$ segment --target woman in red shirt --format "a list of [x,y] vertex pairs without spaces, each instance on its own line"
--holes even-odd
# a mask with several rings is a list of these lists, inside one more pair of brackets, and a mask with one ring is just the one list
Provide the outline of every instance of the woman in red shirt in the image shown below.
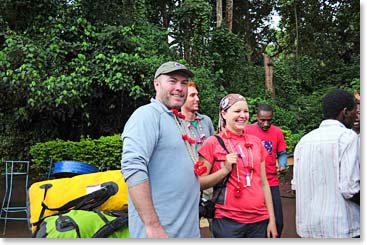
[[249,112],[247,103],[244,97],[238,94],[229,94],[222,99],[220,103],[218,130],[218,135],[224,140],[225,148],[221,145],[215,136],[210,136],[199,150],[200,160],[204,162],[207,170],[200,176],[201,189],[205,189],[214,186],[213,200],[216,201],[215,207],[216,207],[212,228],[214,237],[249,238],[254,238],[277,237],[277,232],[273,207],[269,185],[265,173],[265,162],[266,152],[259,139],[254,136],[244,134],[244,129],[249,119]]

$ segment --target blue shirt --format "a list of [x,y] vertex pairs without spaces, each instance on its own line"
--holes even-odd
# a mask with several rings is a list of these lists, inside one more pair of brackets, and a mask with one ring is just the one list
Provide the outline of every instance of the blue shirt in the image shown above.
[[[126,124],[122,134],[123,148],[121,166],[125,180],[129,186],[138,184],[148,180],[150,184],[151,191],[154,207],[158,215],[160,222],[170,237],[188,238],[195,237],[200,237],[198,208],[199,204],[200,188],[199,178],[195,175],[192,161],[173,116],[173,113],[165,106],[157,100],[151,98],[151,103],[138,108],[131,116]],[[142,238],[146,237],[145,227],[130,197],[129,198],[128,209],[129,215],[129,231],[132,238]]]

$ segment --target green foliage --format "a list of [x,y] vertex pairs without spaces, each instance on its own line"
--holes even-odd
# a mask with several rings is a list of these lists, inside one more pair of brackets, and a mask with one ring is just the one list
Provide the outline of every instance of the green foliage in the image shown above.
[[[199,111],[211,117],[215,126],[218,118],[218,104],[221,98],[228,93],[240,93],[247,98],[251,114],[250,121],[254,121],[256,106],[260,103],[268,103],[274,107],[274,124],[288,128],[294,135],[301,131],[307,132],[317,127],[322,119],[320,104],[322,96],[331,88],[340,87],[352,92],[360,89],[360,8],[357,1],[290,1],[260,0],[238,1],[234,5],[233,28],[232,32],[227,31],[224,21],[220,28],[216,28],[216,1],[191,0],[181,1],[144,0],[132,1],[40,0],[0,0],[0,107],[0,152],[3,158],[29,158],[29,147],[38,142],[57,139],[78,141],[82,137],[92,139],[121,133],[125,122],[138,106],[148,103],[155,93],[152,83],[154,72],[161,63],[170,60],[177,60],[188,65],[196,74],[194,80],[198,85],[201,102]],[[275,92],[276,96],[273,100],[265,88],[265,76],[262,52],[266,52],[273,57]],[[268,20],[274,6],[281,18],[279,29],[271,29]]]
[[295,133],[292,133],[292,132],[289,128],[285,127],[281,127],[282,131],[283,132],[287,147],[287,155],[289,156],[293,155],[293,154],[295,147],[300,140],[305,134],[305,130],[301,130]]
[[[13,126],[24,125],[24,130],[38,131],[45,128],[51,131],[43,140],[58,138],[77,140],[82,136],[98,137],[102,135],[108,135],[122,131],[123,123],[137,106],[148,102],[154,91],[151,79],[157,67],[171,56],[168,44],[164,44],[167,32],[159,28],[148,24],[137,26],[107,26],[97,27],[88,22],[80,13],[78,9],[67,8],[56,17],[49,16],[45,22],[32,28],[29,32],[21,35],[10,30],[6,31],[6,42],[0,53],[0,74],[2,78],[0,82],[0,88],[1,108],[3,112],[13,116]],[[6,124],[0,119],[1,126]]]
[[73,160],[88,163],[96,166],[97,168],[103,166],[109,169],[120,169],[122,146],[121,135],[116,135],[112,136],[105,136],[95,140],[88,138],[82,138],[79,142],[59,140],[55,140],[42,143],[38,143],[32,146],[30,150],[32,165],[32,170],[40,174],[41,177],[46,177],[48,173],[51,159],[54,163],[63,160]]
[[243,41],[236,35],[230,32],[226,28],[222,28],[216,29],[213,33],[212,41],[209,47],[209,52],[211,53],[212,61],[211,65],[213,72],[221,74],[220,79],[217,84],[219,86],[221,85],[227,89],[227,91],[234,91],[242,81],[244,73],[243,74],[243,69],[246,65],[246,58],[245,47]]
[[196,83],[199,94],[200,101],[200,105],[199,112],[208,116],[212,119],[213,125],[215,129],[218,122],[219,104],[220,101],[227,93],[223,86],[216,86],[216,81],[220,78],[220,73],[216,73],[212,74],[209,70],[204,68],[193,70],[196,75],[194,79],[195,83]]
[[171,35],[173,39],[171,45],[173,46],[177,45],[176,49],[183,55],[177,58],[183,58],[193,65],[197,66],[204,65],[207,61],[207,41],[209,37],[211,14],[211,6],[207,1],[201,0],[186,0],[173,12],[173,21],[177,23],[173,28]]
[[271,13],[277,0],[253,0],[249,1],[235,1],[233,8],[233,32],[235,33],[244,40],[246,47],[248,51],[248,60],[254,63],[261,63],[263,53],[266,48],[266,46],[273,42],[278,41],[272,39],[272,33],[270,24],[271,18]]

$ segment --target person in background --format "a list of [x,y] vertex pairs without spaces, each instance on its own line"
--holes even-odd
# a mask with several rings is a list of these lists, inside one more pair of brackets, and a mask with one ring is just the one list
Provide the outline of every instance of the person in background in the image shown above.
[[356,92],[355,90],[354,95],[354,96],[356,100],[356,119],[355,121],[352,129],[359,135],[360,135],[360,95],[357,90]]
[[215,136],[210,136],[199,150],[200,161],[196,163],[196,168],[202,170],[200,178],[201,190],[214,186],[214,191],[213,195],[216,202],[215,216],[212,223],[213,236],[219,238],[256,238],[277,237],[277,232],[271,194],[265,171],[265,158],[267,154],[260,140],[256,136],[245,134],[245,127],[249,119],[249,112],[247,103],[244,97],[238,94],[229,94],[221,100],[219,108],[219,116],[218,135],[223,141],[223,147],[219,142]]
[[356,118],[353,126],[352,129],[357,133],[358,137],[358,142],[359,146],[358,151],[358,159],[360,162],[360,95],[358,91],[354,91],[354,95],[356,102]]
[[198,91],[194,82],[190,81],[188,84],[188,93],[187,98],[184,104],[181,108],[181,112],[185,117],[185,126],[187,129],[190,137],[197,141],[195,145],[197,151],[203,143],[205,139],[214,134],[214,127],[211,119],[206,115],[198,113],[199,109],[199,95]]
[[[199,94],[195,82],[190,81],[188,84],[188,94],[186,100],[184,104],[181,108],[181,112],[185,117],[184,126],[188,134],[191,138],[195,140],[195,148],[196,158],[198,158],[198,154],[197,151],[208,137],[214,134],[214,127],[211,119],[206,115],[198,113],[199,109],[199,101],[200,103]],[[202,197],[208,200],[212,198],[212,188],[209,188],[203,191]],[[201,228],[207,227],[211,227],[210,220],[202,219],[200,223]]]
[[335,89],[324,96],[322,100],[322,110],[324,119],[318,128],[303,136],[295,148],[292,187],[296,192],[296,226],[297,234],[304,238],[351,238],[360,236],[360,209],[359,204],[360,182],[360,172],[358,156],[358,136],[352,129],[356,116],[356,104],[353,95],[342,89]]
[[257,109],[257,117],[256,115],[257,122],[250,125],[245,128],[246,133],[258,137],[261,141],[268,154],[265,160],[266,173],[271,192],[275,215],[278,234],[280,238],[283,228],[283,216],[281,198],[280,194],[277,164],[276,162],[278,157],[279,172],[285,172],[287,164],[286,144],[282,130],[278,126],[272,125],[273,115],[273,111],[272,107],[266,104],[260,104]]
[[162,64],[157,70],[154,77],[154,86],[156,93],[155,99],[151,99],[151,103],[140,107],[132,114],[125,126],[122,134],[123,148],[121,165],[124,178],[128,186],[129,195],[128,200],[129,226],[130,238],[200,238],[198,211],[200,188],[199,178],[195,175],[193,167],[193,156],[187,147],[187,143],[182,136],[181,115],[177,112],[185,102],[187,95],[187,86],[189,79],[195,75],[182,64],[173,61]]

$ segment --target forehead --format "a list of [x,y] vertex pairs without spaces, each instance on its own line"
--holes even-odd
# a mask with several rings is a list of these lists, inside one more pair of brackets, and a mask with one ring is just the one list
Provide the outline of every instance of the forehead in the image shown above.
[[248,106],[246,101],[242,100],[243,101],[239,101],[232,105],[229,109],[235,110],[238,109],[248,109]]
[[198,92],[196,88],[194,87],[188,87],[188,94],[197,94]]
[[257,115],[259,116],[257,117],[265,118],[272,117],[272,112],[270,111],[259,111]]

